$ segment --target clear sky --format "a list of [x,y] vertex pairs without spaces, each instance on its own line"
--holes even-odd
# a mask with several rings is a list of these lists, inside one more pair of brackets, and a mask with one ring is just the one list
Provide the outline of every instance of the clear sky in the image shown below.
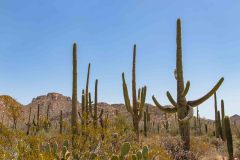
[[[165,94],[168,89],[176,97],[176,83],[173,73],[175,66],[175,55],[176,45],[175,41],[176,29],[176,20],[179,16],[182,20],[183,53],[184,75],[186,80],[191,80],[191,87],[187,99],[192,100],[198,98],[211,89],[221,76],[225,76],[225,80],[218,92],[218,100],[224,98],[226,113],[230,115],[240,114],[240,76],[239,72],[240,64],[240,1],[236,0],[223,1],[215,0],[203,0],[199,1],[187,0],[174,0],[170,1],[156,0],[70,0],[66,1],[60,0],[23,0],[19,1],[7,0],[0,0],[0,94],[7,94],[12,96],[22,103],[27,104],[31,102],[32,98],[50,92],[58,92],[71,97],[72,69],[72,42],[78,42],[78,90],[80,96],[81,90],[85,85],[87,65],[90,61],[92,65],[90,89],[94,88],[94,79],[99,78],[99,101],[104,101],[110,103],[123,103],[121,72],[125,72],[127,81],[130,88],[131,82],[132,48],[135,42],[137,46],[137,87],[148,85],[147,103],[153,103],[151,97],[154,94],[162,104],[169,104]],[[214,118],[213,97],[199,107],[201,116],[209,118]]]

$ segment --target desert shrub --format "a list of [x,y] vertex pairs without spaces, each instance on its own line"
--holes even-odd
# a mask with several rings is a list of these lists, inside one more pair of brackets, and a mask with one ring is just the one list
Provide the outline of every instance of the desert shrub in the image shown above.
[[180,138],[178,137],[164,137],[164,139],[160,142],[162,147],[163,146],[166,150],[168,154],[169,154],[172,159],[177,160],[184,160],[188,159],[189,160],[196,160],[197,158],[195,154],[191,151],[185,151],[183,148],[183,144]]
[[211,144],[218,150],[216,151],[223,152],[224,150],[225,143],[224,145],[224,143],[220,138],[212,137],[210,140],[210,144]]
[[198,159],[202,156],[204,156],[208,154],[211,150],[211,145],[207,142],[209,141],[208,137],[204,136],[200,136],[202,137],[192,137],[191,140],[191,151],[196,155],[194,156]]

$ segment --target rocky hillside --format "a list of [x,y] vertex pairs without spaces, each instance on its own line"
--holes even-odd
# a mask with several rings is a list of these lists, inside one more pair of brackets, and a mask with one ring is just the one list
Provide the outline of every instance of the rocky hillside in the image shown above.
[[[36,117],[37,113],[37,109],[39,105],[40,111],[40,116],[41,116],[45,117],[47,114],[47,110],[49,106],[49,115],[50,119],[54,121],[59,119],[59,115],[61,110],[63,111],[63,117],[66,119],[70,119],[71,109],[71,97],[68,97],[58,93],[49,93],[46,95],[42,95],[32,99],[32,102],[27,105],[22,105],[22,113],[23,121],[25,122],[27,121],[29,112],[29,109],[31,106],[32,110],[31,119],[33,119],[34,114]],[[126,117],[130,117],[129,113],[126,110],[124,104],[110,104],[102,102],[98,102],[98,107],[99,111],[104,108],[104,113],[109,116],[109,118],[113,117],[115,114],[120,113],[124,115],[126,115]],[[149,104],[147,104],[149,107],[149,111],[151,115],[151,118],[155,120],[156,121],[160,121],[162,112],[157,108]],[[0,100],[0,111],[4,111],[6,107],[1,99]],[[81,105],[82,104],[78,103],[79,112],[81,112]],[[0,113],[0,117],[1,115],[3,113]]]
[[[49,106],[49,115],[50,119],[54,121],[59,119],[59,115],[61,110],[63,111],[63,117],[66,119],[70,119],[71,109],[71,97],[68,97],[58,93],[49,93],[46,95],[42,95],[32,99],[32,102],[27,105],[22,105],[18,102],[15,102],[22,106],[22,112],[23,122],[26,122],[29,112],[29,108],[32,107],[32,111],[31,118],[31,120],[35,114],[36,117],[38,105],[40,108],[40,115],[44,117],[47,115],[47,110]],[[110,104],[102,102],[100,102],[99,104],[98,102],[98,107],[99,111],[104,108],[104,112],[106,116],[107,114],[110,118],[113,117],[116,113],[120,113],[122,114],[127,116],[125,117],[130,117],[129,113],[126,110],[124,104]],[[158,108],[153,106],[150,104],[145,104],[149,106],[149,111],[151,115],[151,119],[155,121],[156,122],[160,122],[163,118],[162,113]],[[4,110],[5,112],[6,107],[4,101],[3,96],[0,96],[0,116],[1,118]],[[231,117],[231,120],[237,122],[235,123],[240,123],[240,117],[239,115],[235,115]],[[78,103],[79,112],[81,112],[81,105],[82,104]]]

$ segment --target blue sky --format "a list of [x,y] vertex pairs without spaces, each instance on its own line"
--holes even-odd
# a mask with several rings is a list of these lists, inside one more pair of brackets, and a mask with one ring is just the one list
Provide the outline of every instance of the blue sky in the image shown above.
[[[71,74],[72,42],[78,42],[78,72],[79,94],[85,85],[87,66],[88,62],[92,64],[90,89],[94,89],[94,79],[99,78],[99,100],[111,103],[123,103],[121,72],[125,72],[127,81],[130,86],[131,78],[132,48],[135,42],[137,46],[137,87],[148,85],[147,102],[152,103],[151,95],[155,95],[162,104],[169,104],[165,94],[168,89],[176,97],[176,82],[173,75],[175,64],[175,49],[176,20],[179,16],[182,20],[183,52],[183,59],[185,80],[191,80],[191,87],[187,98],[190,100],[198,98],[211,89],[221,76],[225,76],[225,80],[218,92],[218,101],[223,98],[225,102],[226,113],[231,115],[236,113],[240,114],[239,106],[240,88],[240,76],[239,72],[240,64],[240,18],[240,1],[234,0],[227,1],[211,0],[194,1],[190,0],[175,0],[171,1],[151,0],[130,0],[126,1],[118,0],[93,0],[89,1],[75,0],[62,1],[58,0],[45,1],[27,0],[16,1],[10,0],[0,0],[0,94],[7,94],[14,97],[23,104],[29,104],[33,97],[51,92],[58,92],[71,97],[71,85],[72,79]],[[209,118],[214,118],[213,97],[199,107],[201,116]]]

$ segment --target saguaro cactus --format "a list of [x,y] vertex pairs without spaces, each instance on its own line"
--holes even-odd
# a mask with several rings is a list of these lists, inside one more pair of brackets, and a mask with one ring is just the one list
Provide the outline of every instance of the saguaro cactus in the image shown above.
[[32,107],[30,105],[29,110],[28,122],[26,123],[27,127],[27,133],[25,134],[29,135],[31,124],[30,120],[31,122],[31,111]]
[[37,111],[37,118],[36,131],[38,132],[40,129],[40,104],[38,104]]
[[74,135],[78,134],[78,130],[77,117],[77,45],[78,44],[74,43],[73,48],[73,73],[72,77],[73,75],[72,91],[72,107],[71,120],[72,134]]
[[145,110],[144,115],[144,136],[147,137],[147,112]]
[[79,116],[81,119],[82,126],[84,126],[84,128],[88,125],[89,121],[89,117],[88,119],[89,113],[89,108],[91,107],[91,103],[92,103],[90,99],[89,101],[89,97],[91,100],[90,94],[88,90],[89,86],[90,73],[90,69],[91,65],[89,62],[88,67],[87,78],[86,82],[86,86],[85,90],[82,90],[82,114],[81,116],[80,112],[78,112]]
[[225,115],[224,102],[225,101],[221,100],[221,111],[222,125],[222,137],[224,141],[226,138],[225,133],[224,129],[225,131],[225,124],[223,123],[225,123],[224,119]]
[[60,112],[59,124],[60,128],[59,133],[62,134],[63,130],[63,120],[62,109]]
[[[98,115],[97,111],[98,113],[97,109],[98,110],[97,104],[98,102],[97,98],[98,96],[98,80],[96,80],[95,83],[95,90],[94,105],[94,112],[92,112],[91,99],[91,98],[89,98],[90,108],[89,108],[91,116],[92,117],[94,126],[97,127],[98,120],[102,117],[103,113],[103,108],[101,111],[99,115]],[[90,95],[88,96],[90,97]]]
[[127,85],[125,79],[124,73],[122,73],[123,88],[123,92],[124,96],[125,104],[127,110],[131,115],[132,117],[134,130],[136,134],[137,139],[135,140],[139,141],[139,123],[141,119],[143,113],[144,103],[145,105],[146,91],[147,90],[146,86],[145,86],[139,90],[138,94],[138,98],[137,100],[136,85],[136,72],[135,74],[136,66],[136,45],[134,45],[133,53],[133,57],[132,74],[132,108],[131,106],[128,91]]
[[165,111],[164,115],[165,119],[165,122],[164,126],[166,131],[168,132],[168,130],[169,126],[167,113]]
[[227,141],[227,145],[229,156],[229,160],[233,160],[233,145],[232,134],[230,125],[230,121],[228,116],[225,116],[224,120],[225,128],[225,133]]
[[217,111],[217,116],[218,130],[219,136],[222,140],[223,138],[222,133],[223,135],[222,131],[221,120],[220,114],[220,111]]
[[208,134],[208,125],[207,124],[203,125],[205,126],[205,133]]
[[199,105],[205,101],[215,93],[216,91],[220,86],[224,80],[224,78],[221,78],[217,84],[213,87],[214,88],[201,98],[193,101],[188,101],[186,100],[186,96],[189,90],[190,84],[189,80],[184,87],[184,83],[183,72],[182,58],[182,54],[181,35],[181,21],[179,18],[177,21],[177,39],[176,37],[177,44],[176,59],[177,57],[176,64],[175,77],[177,81],[177,102],[174,100],[169,92],[167,92],[167,96],[172,105],[163,106],[159,104],[159,103],[154,96],[152,98],[157,107],[162,110],[166,112],[173,113],[178,113],[179,125],[179,129],[181,137],[184,143],[184,148],[185,150],[189,150],[190,146],[190,134],[189,123],[189,119],[191,119],[193,115],[193,107],[195,107]]
[[220,135],[219,130],[219,124],[220,126],[218,119],[218,115],[217,111],[218,113],[217,102],[217,96],[215,92],[214,95],[214,102],[215,116],[215,134],[216,138],[219,138]]

